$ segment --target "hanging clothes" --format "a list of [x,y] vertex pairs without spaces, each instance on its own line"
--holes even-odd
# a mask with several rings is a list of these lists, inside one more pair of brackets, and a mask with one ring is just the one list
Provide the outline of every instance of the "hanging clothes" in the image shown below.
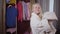
[[16,0],[10,0],[9,4],[16,4]]
[[6,3],[9,3],[10,0],[6,0]]
[[23,6],[23,14],[24,12],[23,16],[24,16],[25,13],[25,17],[23,17],[25,20],[27,20],[28,15],[28,11],[27,2],[26,4],[23,0],[22,2]]
[[8,8],[7,6],[6,15],[6,25],[9,27],[15,27],[16,25],[16,21],[17,13],[17,9],[13,6],[12,6]]
[[28,12],[27,20],[30,20],[30,2],[28,2],[27,5],[27,14]]
[[18,21],[21,21],[22,23],[23,15],[23,7],[21,2],[20,1],[17,5],[18,13]]
[[24,6],[25,8],[24,4],[26,3],[23,1],[22,1],[23,11],[23,20],[26,20],[25,12],[24,8],[25,10]]

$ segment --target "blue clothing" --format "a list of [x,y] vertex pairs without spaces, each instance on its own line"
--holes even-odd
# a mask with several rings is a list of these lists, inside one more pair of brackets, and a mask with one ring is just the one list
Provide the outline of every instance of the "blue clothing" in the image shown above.
[[17,9],[13,6],[9,7],[11,8],[7,8],[6,13],[6,24],[8,27],[12,27],[16,26],[16,21],[17,13]]

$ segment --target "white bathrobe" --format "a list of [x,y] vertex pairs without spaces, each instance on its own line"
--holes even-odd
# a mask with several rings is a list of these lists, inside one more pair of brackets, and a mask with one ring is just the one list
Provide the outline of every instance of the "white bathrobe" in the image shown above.
[[[45,32],[50,32],[50,34],[55,34],[55,31],[52,30],[51,26],[48,24],[48,20],[46,18],[43,17],[41,21],[40,17],[37,14],[34,13],[32,13],[32,15],[31,15],[30,26],[31,26],[32,34],[45,34]],[[46,34],[48,34],[48,33],[46,33]],[[52,31],[54,31],[52,32]],[[51,32],[50,31],[51,31]]]

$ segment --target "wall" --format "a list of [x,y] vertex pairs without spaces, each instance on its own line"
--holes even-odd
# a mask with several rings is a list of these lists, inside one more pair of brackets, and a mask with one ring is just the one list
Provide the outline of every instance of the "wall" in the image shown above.
[[2,0],[0,0],[0,34],[4,33],[2,31]]
[[59,31],[60,29],[60,12],[59,8],[60,10],[59,6],[59,2],[60,4],[59,0],[55,0],[54,3],[54,11],[56,14],[58,18],[58,21],[56,23],[56,27]]

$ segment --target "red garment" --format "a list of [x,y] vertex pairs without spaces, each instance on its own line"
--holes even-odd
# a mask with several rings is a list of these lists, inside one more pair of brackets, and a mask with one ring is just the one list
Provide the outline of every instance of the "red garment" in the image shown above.
[[18,13],[18,21],[21,21],[22,23],[23,15],[23,8],[22,3],[18,3],[17,5]]

